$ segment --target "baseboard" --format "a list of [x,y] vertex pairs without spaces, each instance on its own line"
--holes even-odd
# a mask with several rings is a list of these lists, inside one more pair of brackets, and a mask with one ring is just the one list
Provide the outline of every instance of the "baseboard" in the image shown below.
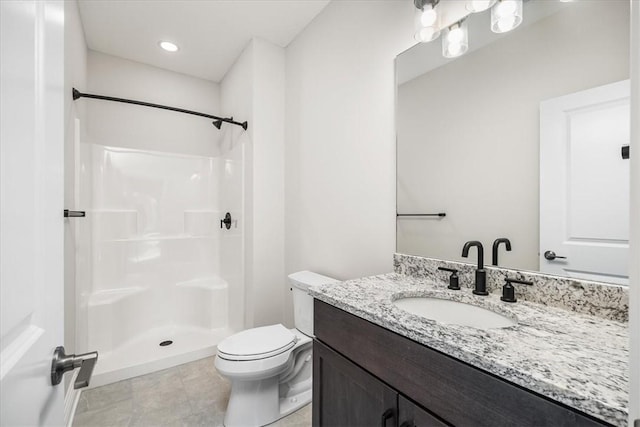
[[78,374],[79,370],[74,370],[72,377],[65,395],[64,404],[64,425],[67,427],[71,427],[72,425],[75,413],[80,397],[81,391],[74,388],[73,385]]

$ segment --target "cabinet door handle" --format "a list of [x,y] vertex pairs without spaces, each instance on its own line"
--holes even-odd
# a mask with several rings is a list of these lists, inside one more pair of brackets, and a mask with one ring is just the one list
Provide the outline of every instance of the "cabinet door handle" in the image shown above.
[[394,415],[394,410],[392,409],[388,409],[382,414],[381,421],[381,425],[382,427],[386,427],[386,423],[388,419],[392,418]]
[[400,427],[415,427],[413,420],[408,420],[410,421],[406,421],[401,424]]

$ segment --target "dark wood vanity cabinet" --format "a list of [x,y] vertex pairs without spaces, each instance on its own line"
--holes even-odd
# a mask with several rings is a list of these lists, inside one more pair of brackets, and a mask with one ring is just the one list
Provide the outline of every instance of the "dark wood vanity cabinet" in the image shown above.
[[397,405],[397,393],[381,381],[321,343],[316,342],[313,349],[314,355],[314,363],[317,367],[318,379],[317,383],[318,387],[314,389],[314,396],[317,395],[322,403],[314,415],[317,420],[314,425],[365,427],[383,425],[396,425],[395,409]]
[[405,427],[445,427],[449,425],[418,405],[401,395],[398,396],[398,425]]
[[439,420],[366,371],[323,344],[316,340],[313,347],[314,359],[314,405],[313,426],[352,427],[369,427],[376,426],[389,427],[401,425],[405,427],[415,426],[434,427],[444,427],[448,425]]
[[317,427],[357,426],[418,427],[467,426],[604,426],[608,424],[517,386],[323,302],[314,300],[314,325],[316,337],[313,350],[313,425]]

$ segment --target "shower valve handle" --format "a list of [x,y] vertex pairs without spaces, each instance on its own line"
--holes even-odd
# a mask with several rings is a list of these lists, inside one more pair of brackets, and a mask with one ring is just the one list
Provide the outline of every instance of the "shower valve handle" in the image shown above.
[[230,213],[228,211],[225,215],[224,219],[221,219],[220,222],[220,228],[223,228],[224,225],[228,231],[231,228],[232,218]]
[[94,368],[98,358],[98,353],[96,351],[78,355],[73,354],[67,355],[63,346],[60,346],[55,349],[51,369],[51,381],[54,386],[60,383],[65,372],[74,370],[76,367],[81,369],[74,383],[74,389],[84,388],[88,386]]

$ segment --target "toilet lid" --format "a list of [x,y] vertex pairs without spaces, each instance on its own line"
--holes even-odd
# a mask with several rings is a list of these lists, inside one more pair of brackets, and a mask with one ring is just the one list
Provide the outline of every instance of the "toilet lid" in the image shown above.
[[288,350],[294,346],[296,341],[296,335],[282,325],[274,325],[249,329],[233,335],[223,340],[218,346],[218,354],[221,358],[229,360],[255,360],[274,356]]

